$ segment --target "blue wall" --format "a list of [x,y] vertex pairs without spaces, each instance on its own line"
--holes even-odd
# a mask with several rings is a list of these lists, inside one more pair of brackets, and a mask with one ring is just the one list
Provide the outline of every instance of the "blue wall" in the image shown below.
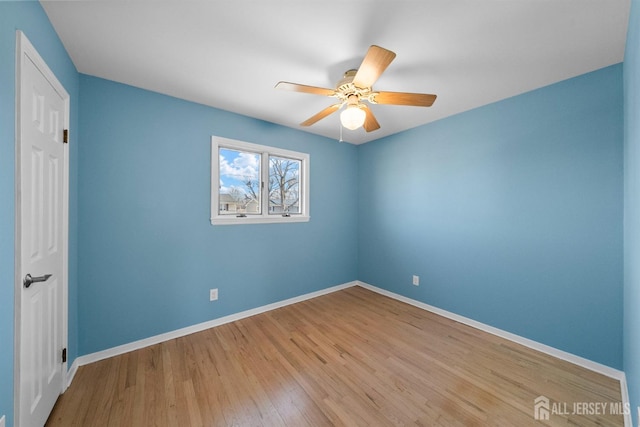
[[77,72],[39,3],[30,1],[14,2],[0,1],[0,351],[0,415],[7,414],[7,426],[13,425],[14,315],[14,215],[15,205],[14,201],[15,120],[15,85],[16,29],[22,30],[44,59],[71,96],[70,139],[70,221],[69,316],[69,363],[77,356],[77,277],[76,273],[77,259],[77,163],[78,143],[77,132],[73,131],[78,127],[78,107],[79,77]]
[[624,285],[624,368],[626,373],[632,411],[635,421],[634,425],[638,425],[637,412],[636,408],[640,407],[640,0],[633,0],[632,2],[625,54],[624,69],[625,146],[624,201],[625,252]]
[[[357,279],[357,150],[355,146],[230,113],[81,74],[81,122],[79,228],[79,275],[82,285],[79,296],[80,352],[86,354],[285,299]],[[310,223],[214,226],[210,225],[210,135],[215,135],[309,153],[311,177]],[[208,300],[209,288],[219,288],[220,299],[215,303]]]
[[[616,65],[379,140],[359,147],[359,280],[383,288],[615,368],[622,368],[622,138],[622,65]],[[411,286],[412,274],[420,275],[420,287]]]

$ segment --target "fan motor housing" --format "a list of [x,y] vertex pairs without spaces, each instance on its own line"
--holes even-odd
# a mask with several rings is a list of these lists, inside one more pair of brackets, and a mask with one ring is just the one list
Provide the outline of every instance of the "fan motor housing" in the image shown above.
[[373,94],[371,88],[361,88],[356,86],[352,83],[355,76],[358,70],[352,69],[345,72],[343,77],[338,83],[336,87],[336,92],[335,96],[344,101],[348,100],[349,96],[354,95],[361,99],[365,99],[372,102],[372,96]]

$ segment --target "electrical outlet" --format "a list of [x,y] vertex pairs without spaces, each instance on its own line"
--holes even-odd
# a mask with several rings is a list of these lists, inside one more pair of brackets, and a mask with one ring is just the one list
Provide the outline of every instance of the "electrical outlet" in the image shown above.
[[210,301],[213,301],[218,300],[218,290],[217,288],[215,289],[210,289]]
[[5,427],[5,416],[3,415],[0,419],[0,427]]
[[419,276],[415,275],[413,275],[413,277],[412,284],[416,286],[419,286]]

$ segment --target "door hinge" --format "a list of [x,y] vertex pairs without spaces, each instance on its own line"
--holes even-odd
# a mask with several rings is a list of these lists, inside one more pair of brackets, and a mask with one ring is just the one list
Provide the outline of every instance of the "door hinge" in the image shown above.
[[69,131],[68,129],[64,129],[63,132],[63,143],[68,143],[69,141]]
[[67,348],[63,348],[62,351],[62,363],[65,363],[67,360]]

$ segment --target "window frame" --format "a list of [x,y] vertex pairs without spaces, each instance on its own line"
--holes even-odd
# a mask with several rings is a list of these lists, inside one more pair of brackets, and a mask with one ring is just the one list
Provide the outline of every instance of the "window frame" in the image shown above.
[[[211,136],[211,215],[210,220],[212,225],[258,224],[263,223],[289,223],[306,222],[310,221],[309,201],[310,175],[309,171],[310,158],[309,154],[216,136]],[[220,189],[220,167],[219,152],[220,148],[260,154],[261,168],[260,185],[261,213],[248,215],[242,217],[234,215],[221,215],[219,211]],[[282,157],[300,161],[299,183],[300,199],[299,203],[300,213],[292,213],[287,216],[269,213],[269,156]]]

